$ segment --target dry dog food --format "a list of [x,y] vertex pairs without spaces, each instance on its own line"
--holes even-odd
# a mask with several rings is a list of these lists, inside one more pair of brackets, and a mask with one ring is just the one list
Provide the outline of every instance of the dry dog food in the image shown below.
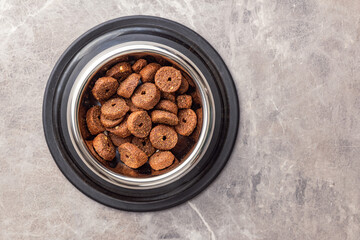
[[189,84],[187,80],[183,77],[182,76],[181,83],[180,87],[177,92],[179,94],[183,94],[187,92],[189,87]]
[[169,151],[161,151],[157,152],[150,157],[149,162],[150,166],[155,170],[160,170],[169,167],[173,162],[175,158],[175,156]]
[[138,73],[147,65],[147,61],[144,59],[138,59],[132,66],[132,70],[136,73]]
[[105,127],[102,124],[100,120],[100,106],[94,106],[88,110],[86,115],[86,119],[87,125],[89,130],[92,135],[96,135],[104,131],[105,131]]
[[106,72],[106,76],[109,76],[118,79],[118,81],[122,81],[123,80],[127,77],[132,73],[132,69],[130,64],[127,62],[122,62],[120,63],[119,63],[114,66]]
[[133,141],[132,140],[132,136],[129,136],[125,138],[119,137],[121,136],[116,135],[111,132],[109,132],[109,136],[113,144],[118,147],[119,146],[124,143],[129,142]]
[[124,118],[125,117],[122,117],[118,119],[113,120],[107,119],[102,113],[100,116],[100,121],[105,128],[110,128],[114,127],[119,124],[121,123]]
[[152,145],[149,139],[147,138],[143,138],[133,137],[131,143],[133,144],[143,151],[146,155],[150,157],[156,150]]
[[113,98],[103,104],[101,108],[101,114],[103,114],[105,118],[112,120],[118,119],[124,116],[129,110],[129,108],[124,99],[120,98]]
[[189,136],[194,130],[196,126],[197,122],[197,117],[195,112],[191,109],[183,109],[181,110],[180,110],[178,115],[179,119],[179,124],[175,126],[176,132],[184,136]]
[[119,85],[118,81],[114,78],[110,77],[101,77],[96,81],[92,91],[93,96],[99,101],[102,100],[106,100],[110,98],[116,91],[115,89],[117,89]]
[[150,135],[150,141],[154,147],[160,150],[169,150],[175,147],[176,144],[178,140],[177,134],[175,130],[171,127],[164,125],[158,125],[151,130]]
[[99,156],[105,160],[110,161],[114,159],[116,154],[116,151],[114,146],[110,140],[105,134],[101,133],[94,138],[93,143],[94,150],[96,151]]
[[192,97],[189,95],[179,95],[177,98],[177,105],[179,109],[182,109],[191,108],[192,104]]
[[128,116],[126,116],[122,122],[118,125],[112,128],[107,128],[106,130],[114,134],[123,138],[125,138],[131,135],[131,133],[129,129],[127,124]]
[[154,77],[157,71],[160,69],[161,65],[160,65],[156,63],[151,63],[147,65],[140,71],[141,79],[142,77],[142,82],[152,82],[154,81]]
[[160,100],[160,92],[158,88],[152,83],[144,83],[136,89],[132,97],[131,98],[132,102],[136,107],[141,108],[148,110],[152,109]]
[[155,83],[156,85],[161,91],[170,93],[175,92],[180,88],[182,76],[180,71],[172,67],[162,67],[156,72],[155,77]]
[[[138,54],[131,57],[119,58],[117,64],[115,61],[103,67],[96,75],[91,92],[93,98],[86,98],[87,105],[82,105],[81,128],[85,128],[83,136],[90,151],[102,164],[116,172],[135,177],[150,171],[151,175],[159,175],[174,168],[180,164],[182,159],[190,152],[200,135],[202,124],[202,109],[200,96],[192,79],[188,75],[175,65],[171,68],[169,60],[156,56]],[[115,155],[118,150],[119,155]]]
[[197,116],[197,125],[194,131],[191,136],[195,141],[197,141],[199,137],[201,132],[201,128],[203,119],[203,115],[202,108],[200,108],[195,111]]
[[143,109],[137,107],[132,103],[131,99],[125,99],[126,102],[129,107],[130,111],[133,112],[143,110]]
[[140,78],[142,76],[138,75],[140,74],[134,73],[129,76],[122,82],[120,84],[118,89],[117,90],[117,94],[125,98],[130,98],[138,84],[139,84]]
[[128,119],[127,122],[127,126],[130,132],[135,136],[140,138],[144,138],[148,136],[151,130],[152,124],[151,118],[150,117],[146,111],[137,111],[130,114]]
[[159,110],[153,110],[151,114],[151,118],[152,122],[157,123],[171,125],[177,125],[179,120],[178,121],[178,117],[173,113],[165,111]]
[[161,92],[161,96],[162,98],[170,101],[175,102],[176,96],[175,98],[175,93],[173,93]]
[[130,167],[135,169],[140,167],[146,163],[148,159],[147,155],[141,150],[133,144],[129,143],[125,143],[119,146],[119,151],[121,159],[126,165]]
[[162,110],[164,110],[175,114],[176,116],[178,112],[178,108],[177,105],[173,102],[169,100],[162,100],[156,105],[155,109]]

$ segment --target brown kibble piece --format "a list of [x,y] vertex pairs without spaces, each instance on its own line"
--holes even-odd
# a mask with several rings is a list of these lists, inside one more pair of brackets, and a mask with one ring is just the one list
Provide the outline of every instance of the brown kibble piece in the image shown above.
[[181,84],[181,80],[182,76],[180,71],[172,67],[162,67],[156,72],[155,77],[155,84],[161,91],[166,92],[176,92],[179,88]]
[[191,109],[181,109],[183,110],[179,110],[178,119],[179,117],[179,124],[176,126],[175,127],[176,132],[184,136],[189,136],[194,130],[196,126],[197,122],[197,117],[195,112]]
[[100,116],[100,120],[102,124],[105,128],[110,128],[114,127],[119,124],[121,123],[124,118],[125,117],[122,117],[118,119],[113,120],[107,119],[102,113]]
[[179,95],[177,98],[177,105],[179,109],[182,109],[191,108],[192,104],[192,97],[189,95]]
[[132,69],[130,64],[127,62],[123,62],[119,63],[114,66],[106,72],[106,76],[109,76],[117,79],[120,81],[124,80],[127,77],[132,73]]
[[200,105],[201,105],[201,99],[199,94],[196,90],[195,92],[193,92],[190,94],[194,103]]
[[147,65],[147,61],[144,59],[138,59],[132,66],[132,70],[136,73],[138,73]]
[[125,143],[121,145],[120,144],[119,149],[120,157],[121,161],[125,163],[128,166],[135,169],[140,167],[146,163],[148,159],[147,155],[141,150],[133,144],[129,143]]
[[199,138],[201,131],[202,126],[203,114],[202,108],[200,108],[195,111],[197,116],[197,124],[195,129],[191,136],[196,142]]
[[154,56],[155,60],[162,66],[169,64],[169,62],[162,57],[158,56]]
[[103,101],[109,99],[116,91],[119,85],[118,81],[114,78],[110,77],[101,77],[96,81],[94,86],[92,90],[92,93],[95,99],[96,99],[99,101]]
[[173,128],[165,125],[158,125],[151,130],[150,135],[150,140],[153,146],[158,149],[161,150],[169,150],[173,148],[176,144],[178,140],[178,138],[177,134]]
[[143,138],[133,137],[133,138],[131,142],[140,149],[149,157],[154,153],[156,149],[153,147],[149,139],[147,138]]
[[115,157],[116,152],[115,148],[110,140],[105,134],[101,133],[94,138],[93,143],[94,148],[98,155],[105,160],[110,161],[114,159]]
[[171,166],[174,161],[175,158],[173,154],[169,151],[161,151],[157,152],[150,157],[149,162],[150,166],[155,170],[159,170],[164,169],[170,166]]
[[182,76],[180,88],[178,89],[177,93],[182,94],[186,93],[189,87],[189,83],[188,82],[185,78],[185,77]]
[[128,117],[125,117],[123,121],[117,126],[116,126],[113,128],[107,128],[106,130],[114,134],[123,138],[125,138],[131,135],[131,133],[128,128],[127,123]]
[[176,93],[171,93],[161,92],[161,97],[166,100],[168,100],[174,102],[175,102],[176,99],[175,94]]
[[134,91],[138,85],[140,80],[140,75],[136,73],[134,73],[129,76],[123,81],[120,84],[117,90],[117,94],[125,98],[130,98]]
[[104,165],[107,166],[109,166],[109,162],[100,157],[96,151],[95,150],[93,144],[93,140],[88,140],[90,141],[85,141],[86,144],[91,154],[100,162]]
[[162,110],[164,110],[175,114],[176,115],[178,111],[178,109],[177,105],[173,102],[169,100],[161,100],[155,107],[155,109]]
[[173,113],[167,112],[168,111],[158,110],[153,110],[151,114],[151,118],[152,122],[156,123],[160,123],[170,125],[177,125],[179,121],[177,116]]
[[187,81],[189,85],[190,86],[194,88],[196,87],[196,86],[192,79],[188,74],[184,73],[183,72],[183,76]]
[[122,55],[124,56],[120,56],[113,59],[107,63],[102,67],[101,68],[98,73],[102,75],[105,75],[107,70],[109,70],[111,66],[115,64],[116,63],[124,62],[129,61],[129,57],[125,55],[126,56]]
[[178,159],[175,157],[173,162],[172,165],[171,165],[165,169],[159,170],[152,170],[152,174],[153,176],[157,176],[163,174],[172,170],[177,167],[180,163]]
[[79,128],[81,135],[84,139],[88,139],[91,135],[90,131],[88,129],[86,119],[86,114],[88,109],[87,108],[85,105],[80,105],[79,108]]
[[152,83],[144,83],[136,89],[131,99],[133,103],[136,107],[142,108],[148,110],[152,109],[160,100],[160,92],[158,88]]
[[141,78],[143,83],[149,82],[153,82],[155,74],[160,68],[162,66],[156,63],[151,63],[147,65],[140,71]]
[[101,114],[102,114],[108,119],[113,120],[118,119],[124,116],[129,110],[129,108],[124,99],[120,98],[115,98],[111,99],[102,105],[101,110]]
[[102,124],[100,120],[100,116],[101,112],[100,110],[100,106],[92,106],[87,112],[86,116],[86,120],[87,126],[89,130],[92,135],[96,135],[104,131],[105,131],[105,127]]
[[125,138],[119,137],[121,136],[116,135],[111,132],[109,132],[109,136],[113,144],[118,147],[119,146],[124,143],[129,142],[131,142],[132,138],[132,136],[129,136]]
[[131,99],[125,99],[126,102],[129,107],[131,112],[140,111],[144,109],[142,109],[137,107],[132,103]]
[[140,138],[144,138],[148,136],[151,130],[152,124],[151,118],[150,117],[146,111],[137,111],[130,114],[127,121],[127,125],[130,132],[135,136]]

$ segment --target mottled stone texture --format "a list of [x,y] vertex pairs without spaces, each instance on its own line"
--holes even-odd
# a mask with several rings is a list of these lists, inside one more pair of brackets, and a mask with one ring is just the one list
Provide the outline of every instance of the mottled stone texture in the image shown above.
[[[360,235],[360,88],[360,1],[332,0],[258,0],[220,1],[216,0],[170,1],[163,0],[151,1],[138,0],[124,1],[87,1],[59,0],[41,1],[5,0],[0,2],[0,100],[1,104],[0,141],[0,239],[226,239],[261,239],[265,240],[288,239],[359,239]],[[178,21],[198,32],[213,45],[224,59],[233,75],[239,95],[241,110],[241,122],[238,140],[229,163],[217,180],[199,196],[180,206],[164,211],[152,213],[129,213],[108,208],[86,197],[68,182],[54,163],[46,145],[42,130],[41,108],[44,89],[50,72],[56,61],[69,44],[86,30],[109,19],[132,14],[156,15]]]

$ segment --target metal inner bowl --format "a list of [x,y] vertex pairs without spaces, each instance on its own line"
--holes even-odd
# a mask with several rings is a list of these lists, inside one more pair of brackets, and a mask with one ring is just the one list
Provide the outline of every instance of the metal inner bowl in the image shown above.
[[[128,42],[114,46],[103,51],[86,64],[76,79],[71,90],[68,102],[67,115],[67,122],[71,140],[80,158],[92,171],[105,180],[113,184],[124,187],[134,189],[145,189],[161,187],[177,180],[193,169],[206,151],[212,136],[214,125],[214,119],[215,113],[213,96],[204,76],[192,61],[178,51],[165,45],[152,42]],[[200,135],[198,140],[194,141],[188,137],[186,138],[179,135],[179,140],[176,151],[173,151],[176,159],[172,165],[164,170],[156,171],[152,170],[148,164],[146,164],[138,169],[132,169],[128,167],[121,162],[117,153],[116,159],[111,162],[106,162],[100,163],[92,153],[91,147],[87,144],[87,140],[92,140],[87,133],[85,117],[87,109],[96,104],[96,100],[92,98],[91,89],[96,79],[104,75],[105,71],[115,64],[125,59],[132,61],[140,57],[144,57],[148,59],[163,59],[169,65],[173,65],[182,70],[193,82],[197,86],[193,89],[201,99],[201,106],[203,110],[203,121]]]

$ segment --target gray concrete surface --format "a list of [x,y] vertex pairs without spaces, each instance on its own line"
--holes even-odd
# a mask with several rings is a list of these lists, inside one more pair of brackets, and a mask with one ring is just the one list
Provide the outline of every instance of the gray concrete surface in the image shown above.
[[[235,239],[239,240],[258,239],[268,240],[285,239],[359,239],[360,235],[360,105],[360,1],[305,0],[173,1],[160,0],[154,1],[135,0],[129,1],[74,1],[70,0],[28,1],[2,0],[0,4],[0,153],[0,239]],[[215,182],[199,196],[180,206],[165,211],[150,213],[129,213],[108,208],[86,197],[68,182],[56,166],[47,148],[42,130],[41,108],[44,89],[49,75],[56,61],[69,44],[86,30],[109,19],[134,14],[155,15],[175,20],[198,32],[216,48],[227,64],[234,78],[239,95],[241,108],[240,134],[232,156],[226,168]]]

